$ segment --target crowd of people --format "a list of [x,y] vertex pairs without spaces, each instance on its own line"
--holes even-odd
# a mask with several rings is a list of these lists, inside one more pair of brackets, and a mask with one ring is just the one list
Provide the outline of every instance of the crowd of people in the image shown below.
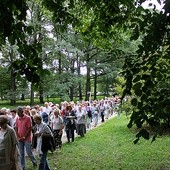
[[[73,142],[75,138],[75,134],[79,135],[80,137],[84,137],[86,130],[91,129],[91,125],[93,121],[94,127],[98,125],[99,121],[99,117],[101,117],[101,122],[103,122],[107,119],[113,114],[118,111],[118,106],[120,102],[119,97],[115,96],[116,97],[106,98],[101,100],[89,101],[68,102],[66,101],[62,102],[59,104],[55,104],[51,102],[45,102],[43,107],[39,105],[33,106],[26,106],[20,107],[11,110],[3,107],[0,111],[0,162],[4,162],[0,166],[1,170],[26,170],[25,156],[25,152],[28,155],[34,167],[38,167],[39,170],[50,170],[50,168],[47,159],[47,154],[49,149],[46,143],[44,143],[49,137],[53,137],[55,146],[55,148],[62,149],[62,138],[63,132],[65,132],[68,143]],[[39,156],[39,164],[34,154],[33,148]]]

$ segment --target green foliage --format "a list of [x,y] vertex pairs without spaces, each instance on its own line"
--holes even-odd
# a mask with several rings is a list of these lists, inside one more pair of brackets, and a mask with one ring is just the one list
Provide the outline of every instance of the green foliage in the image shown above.
[[2,101],[4,99],[6,94],[10,88],[10,82],[9,84],[10,80],[10,76],[9,72],[6,68],[0,67],[0,81],[1,79],[0,84],[0,96]]
[[78,96],[77,88],[79,83],[83,81],[83,78],[75,75],[68,72],[64,72],[60,74],[51,74],[47,76],[44,76],[43,82],[44,96],[53,97],[59,96],[63,102],[64,101],[66,100],[68,101],[70,100],[69,95],[69,93],[70,87],[74,86],[74,97]]
[[[142,32],[144,36],[142,40],[142,43],[137,51],[137,56],[131,57],[126,60],[124,67],[125,71],[124,74],[126,79],[126,83],[125,94],[133,94],[133,98],[131,102],[134,107],[132,116],[128,126],[130,128],[135,123],[139,128],[144,127],[137,133],[137,138],[135,142],[139,142],[138,141],[140,137],[149,138],[148,132],[145,128],[146,123],[150,126],[155,128],[155,136],[163,131],[165,127],[169,127],[170,123],[170,119],[169,108],[170,110],[169,101],[169,97],[170,91],[169,87],[170,83],[170,73],[169,52],[169,21],[169,9],[167,9],[168,1],[166,1],[165,6],[165,12],[162,12],[154,10],[143,9],[142,21],[139,22],[138,29],[134,29],[134,33],[139,35]],[[131,39],[137,38],[136,36]]]
[[16,34],[12,34],[16,31],[17,32],[21,32],[23,28],[22,22],[25,20],[26,20],[26,11],[28,8],[26,2],[26,0],[23,0],[19,1],[2,1],[0,7],[0,15],[1,19],[0,32],[0,41],[2,45],[2,40],[5,40],[6,37],[10,37],[8,38],[15,37],[16,39]]
[[[65,30],[67,29],[70,34],[67,38],[62,33],[63,38],[61,39],[57,37],[57,44],[52,47],[53,51],[52,52],[56,54],[60,52],[76,55],[71,59],[67,58],[62,64],[65,68],[62,69],[67,69],[68,64],[73,62],[77,55],[87,54],[80,47],[84,43],[75,43],[76,38],[71,35],[71,32],[76,35],[77,31],[82,33],[84,35],[82,40],[77,42],[82,42],[85,40],[93,39],[93,44],[110,49],[112,49],[112,45],[114,42],[114,48],[111,52],[113,56],[118,55],[121,50],[118,47],[112,38],[114,34],[115,35],[114,39],[118,39],[123,40],[119,33],[123,31],[116,30],[114,26],[118,25],[121,27],[123,22],[129,18],[129,14],[131,14],[129,6],[133,5],[133,3],[129,1],[127,2],[123,2],[121,6],[119,2],[109,3],[97,1],[93,3],[89,1],[86,2],[82,1],[58,1],[56,2],[48,0],[44,0],[42,4],[48,8],[53,14],[53,19],[54,27],[56,31],[61,30],[59,29]],[[15,73],[19,74],[25,77],[30,82],[34,84],[39,85],[42,76],[49,73],[43,66],[44,57],[46,61],[46,58],[44,54],[50,53],[51,49],[45,45],[49,44],[49,38],[43,36],[48,33],[43,30],[45,30],[45,26],[44,26],[47,22],[51,27],[52,22],[47,19],[51,19],[51,13],[48,13],[46,9],[40,7],[42,6],[41,1],[29,1],[15,2],[17,3],[13,6],[10,3],[9,7],[14,13],[11,12],[11,19],[16,27],[14,31],[9,31],[9,35],[1,36],[4,38],[8,37],[8,41],[12,44],[16,44],[18,48],[19,57],[13,62],[11,66],[15,71]],[[97,59],[101,58],[99,67],[103,67],[101,63],[103,62],[103,57],[99,56]],[[26,10],[29,9],[29,14],[26,19]],[[87,64],[92,64],[96,58],[93,58],[92,62]],[[121,23],[117,22],[118,18],[122,21]],[[4,3],[5,7],[8,5],[5,1]],[[18,7],[22,12],[23,13],[18,12]],[[60,35],[58,32],[53,33],[53,35],[57,34]],[[25,8],[21,9],[18,4]],[[76,32],[71,29],[69,28],[75,28]],[[67,41],[62,42],[65,37]],[[110,61],[114,59],[109,56]],[[10,8],[16,5],[17,8]],[[110,37],[109,40],[104,37]],[[105,32],[109,32],[108,36],[105,36],[108,34]],[[104,72],[108,71],[105,68]],[[72,86],[70,83],[68,87]],[[57,47],[56,52],[54,49]],[[47,16],[43,16],[44,13]],[[127,13],[126,17],[124,14]],[[48,65],[47,62],[44,64]],[[43,23],[44,20],[46,23]],[[46,42],[43,40],[47,40]],[[108,60],[104,62],[108,62]],[[118,12],[123,11],[120,13]]]
[[42,62],[38,55],[41,51],[41,43],[37,42],[36,38],[33,42],[28,41],[27,36],[31,35],[35,29],[31,26],[26,24],[26,13],[29,8],[27,2],[28,1],[23,0],[21,1],[12,1],[9,3],[8,1],[4,1],[0,6],[1,10],[1,16],[0,14],[1,19],[0,34],[0,40],[6,40],[2,43],[7,43],[7,42],[12,45],[17,45],[20,57],[12,63],[11,67],[16,70],[15,71],[15,72],[25,76],[26,77],[28,81],[35,83],[33,84],[38,84],[40,80],[40,75],[44,74],[48,71],[42,68]]

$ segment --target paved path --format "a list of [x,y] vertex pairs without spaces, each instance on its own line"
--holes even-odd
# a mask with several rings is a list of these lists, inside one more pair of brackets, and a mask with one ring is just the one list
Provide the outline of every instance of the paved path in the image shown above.
[[[108,120],[116,116],[117,116],[117,114],[113,114],[107,119],[105,119],[105,122],[101,122],[101,117],[99,117],[98,123],[96,127],[94,127],[94,122],[91,123],[91,128],[90,129],[86,129],[87,133],[89,130],[95,129],[93,128],[96,128],[102,124],[107,122],[107,120]],[[63,144],[67,142],[67,139],[65,131],[63,131],[62,142]],[[78,136],[80,136],[76,134],[78,133],[75,133],[75,138]]]

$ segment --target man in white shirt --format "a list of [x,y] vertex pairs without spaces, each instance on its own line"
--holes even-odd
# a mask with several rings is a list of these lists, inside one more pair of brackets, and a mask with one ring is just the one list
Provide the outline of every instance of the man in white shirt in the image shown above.
[[45,102],[44,104],[45,106],[43,108],[43,112],[46,112],[49,116],[52,110],[52,108],[50,107],[48,102]]
[[15,128],[15,126],[16,120],[18,116],[16,112],[16,110],[12,110],[10,111],[11,113],[11,125],[10,123],[11,127]]

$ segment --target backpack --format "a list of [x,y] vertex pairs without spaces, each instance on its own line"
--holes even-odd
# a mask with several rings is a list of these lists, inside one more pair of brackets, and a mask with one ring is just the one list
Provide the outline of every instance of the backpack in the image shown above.
[[46,126],[48,126],[50,130],[53,135],[51,136],[42,136],[42,144],[41,148],[42,152],[45,151],[51,150],[49,151],[54,152],[56,148],[56,144],[54,143],[56,143],[54,137],[53,131],[51,127],[48,125]]
[[93,111],[89,110],[87,112],[88,117],[91,118],[92,116],[92,112]]

